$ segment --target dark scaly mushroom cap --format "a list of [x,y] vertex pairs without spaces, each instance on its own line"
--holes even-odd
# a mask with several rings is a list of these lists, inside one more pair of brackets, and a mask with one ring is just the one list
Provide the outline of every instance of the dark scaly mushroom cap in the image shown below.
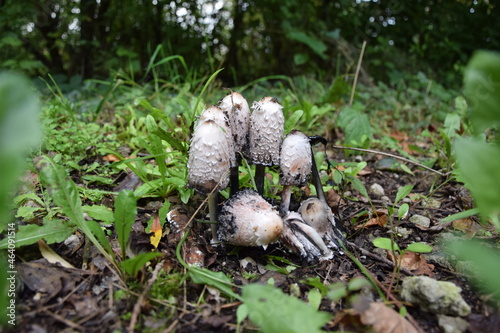
[[262,246],[266,248],[268,244],[275,242],[281,234],[283,227],[283,222],[276,209],[258,194],[254,190],[246,189],[237,193],[225,202],[218,217],[218,235],[220,240],[225,243],[242,246]]
[[309,263],[316,260],[325,260],[333,258],[333,252],[327,247],[318,233],[310,225],[305,224],[300,214],[293,212],[289,212],[283,219],[283,231],[281,235],[280,240],[285,246],[291,250],[300,254],[302,258],[306,259]]
[[201,114],[195,127],[195,132],[197,127],[204,123],[205,121],[210,120],[214,121],[216,124],[220,126],[224,133],[228,142],[229,149],[232,153],[230,160],[230,166],[232,167],[237,165],[236,159],[234,151],[234,144],[232,135],[232,131],[227,117],[223,110],[216,106],[210,106],[204,110]]
[[345,239],[339,229],[338,221],[327,204],[315,197],[310,197],[302,202],[299,211],[305,223],[314,228],[325,241],[330,248],[341,248],[340,243]]
[[300,186],[308,182],[311,173],[312,161],[311,145],[308,137],[303,133],[297,130],[293,130],[284,139],[281,147],[280,162],[280,171],[281,173],[280,184],[285,185],[289,185]]
[[275,98],[269,97],[264,97],[259,101],[253,103],[252,107],[253,111],[251,115],[249,135],[249,157],[250,163],[269,166],[274,165],[279,165],[280,151],[283,136],[284,124],[284,118],[282,110],[283,107],[279,104]]
[[228,186],[229,180],[230,159],[234,154],[229,148],[227,138],[225,133],[221,127],[213,120],[209,119],[198,124],[192,137],[189,152],[188,165],[188,186],[203,194],[208,194],[218,185],[218,190],[224,189]]
[[250,124],[250,109],[247,101],[239,92],[233,92],[222,99],[218,106],[224,111],[229,119],[230,126],[232,131],[235,152],[240,152],[245,153],[248,145],[248,135]]

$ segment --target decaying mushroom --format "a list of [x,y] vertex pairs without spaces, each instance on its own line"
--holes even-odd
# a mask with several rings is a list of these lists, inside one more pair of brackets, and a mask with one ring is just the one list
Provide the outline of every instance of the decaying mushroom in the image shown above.
[[282,233],[283,226],[283,222],[276,209],[258,194],[254,191],[249,189],[245,189],[240,191],[226,201],[223,205],[218,217],[218,237],[222,242],[234,245],[245,246],[262,246],[266,248],[268,244],[275,242]]
[[341,249],[341,243],[344,242],[344,238],[340,230],[340,224],[327,204],[315,197],[310,197],[301,203],[299,211],[305,223],[314,228],[323,239],[329,248],[334,249]]
[[232,133],[234,149],[236,156],[236,166],[231,167],[230,184],[231,182],[231,195],[234,195],[239,189],[238,169],[241,159],[241,154],[246,155],[248,147],[248,135],[250,124],[250,108],[245,98],[239,92],[232,92],[222,99],[218,106],[224,111],[228,118]]
[[[207,119],[197,125],[194,131],[189,150],[188,166],[188,186],[203,194],[208,195],[210,220],[215,223],[216,219],[216,203],[217,193],[228,186],[231,158],[235,153],[230,149],[226,135],[223,129],[213,119]],[[213,243],[218,243],[216,223],[212,225]]]
[[314,228],[306,224],[300,214],[295,212],[288,212],[286,216],[283,219],[283,231],[281,235],[280,240],[285,246],[291,250],[300,254],[302,258],[306,259],[308,262],[312,262],[316,260],[325,260],[333,258],[333,253],[327,246]]
[[284,118],[282,110],[282,106],[278,103],[276,99],[271,97],[264,97],[259,101],[253,103],[252,107],[253,111],[250,119],[249,142],[249,162],[256,165],[255,180],[258,193],[262,195],[264,186],[265,166],[279,165],[280,153],[280,149],[282,141],[284,128]]
[[311,144],[310,146],[309,138],[303,133],[297,130],[293,130],[284,139],[281,147],[280,162],[280,184],[283,185],[283,189],[281,199],[280,214],[284,215],[288,212],[290,203],[291,193],[292,186],[301,186],[308,182],[311,173],[312,161]]

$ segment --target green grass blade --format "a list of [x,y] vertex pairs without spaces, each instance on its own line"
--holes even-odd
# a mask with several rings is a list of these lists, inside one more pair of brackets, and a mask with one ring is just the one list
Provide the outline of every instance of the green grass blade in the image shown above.
[[133,192],[128,190],[125,190],[120,192],[116,199],[115,204],[115,210],[114,214],[115,218],[115,227],[119,242],[122,253],[122,258],[126,258],[126,248],[127,244],[133,224],[135,220],[135,216],[137,213],[137,207],[136,198]]

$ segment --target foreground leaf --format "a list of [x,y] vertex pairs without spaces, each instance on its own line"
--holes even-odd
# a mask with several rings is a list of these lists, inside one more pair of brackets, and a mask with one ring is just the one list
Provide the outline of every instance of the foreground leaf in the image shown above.
[[283,293],[280,289],[267,285],[251,284],[243,287],[242,298],[250,319],[255,324],[259,326],[263,332],[295,332],[299,333],[308,332],[321,332],[321,327],[327,323],[331,316],[325,312],[318,311],[312,306],[296,298]]
[[133,192],[128,190],[124,190],[120,192],[115,201],[115,210],[114,215],[115,223],[115,227],[119,242],[122,253],[122,258],[125,258],[126,252],[126,248],[127,244],[137,212],[137,200]]
[[132,258],[127,259],[121,262],[121,267],[131,276],[135,277],[141,268],[147,263],[157,257],[162,256],[162,254],[158,252],[145,252],[139,254]]
[[378,333],[384,333],[388,332],[399,333],[418,333],[417,329],[408,321],[392,309],[381,303],[372,302],[368,304],[359,304],[355,305],[355,309],[359,314],[361,323],[372,327],[373,332]]
[[212,286],[217,288],[225,293],[230,296],[236,299],[242,299],[232,289],[232,281],[222,272],[212,272],[212,271],[194,266],[189,266],[189,274],[194,283],[200,284],[204,284]]

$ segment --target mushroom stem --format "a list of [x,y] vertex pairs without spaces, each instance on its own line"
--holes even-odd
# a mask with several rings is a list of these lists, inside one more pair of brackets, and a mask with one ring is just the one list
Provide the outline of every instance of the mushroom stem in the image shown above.
[[312,162],[312,166],[311,170],[313,182],[314,186],[315,186],[318,198],[326,204],[326,199],[324,191],[322,185],[320,177],[315,160],[314,153],[314,152],[311,145]]
[[291,199],[292,185],[284,185],[283,188],[281,197],[281,201],[279,211],[281,216],[287,215],[285,214],[288,213]]
[[217,211],[216,213],[217,207],[217,197],[218,193],[219,192],[215,191],[211,193],[210,192],[208,199],[209,210],[209,214],[210,222],[212,223],[211,227],[212,235],[212,239],[211,244],[214,245],[219,245],[220,243],[217,232]]
[[264,185],[265,169],[265,165],[260,164],[256,164],[255,173],[255,179],[256,189],[258,193],[258,194],[262,196],[264,191]]

